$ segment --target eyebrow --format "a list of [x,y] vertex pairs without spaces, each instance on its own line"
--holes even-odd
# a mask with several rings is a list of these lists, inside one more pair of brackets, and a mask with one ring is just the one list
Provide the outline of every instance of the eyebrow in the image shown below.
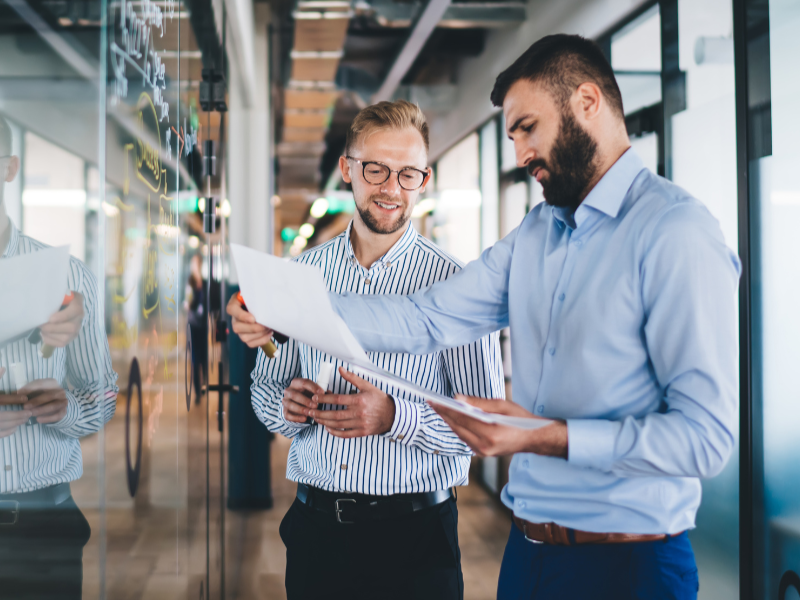
[[513,124],[508,130],[508,134],[514,133],[520,126],[523,120],[533,117],[529,114],[526,114],[516,120]]

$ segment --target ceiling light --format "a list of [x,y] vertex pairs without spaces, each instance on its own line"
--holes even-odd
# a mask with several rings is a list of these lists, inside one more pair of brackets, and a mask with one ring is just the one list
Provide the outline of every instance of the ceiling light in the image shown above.
[[206,202],[206,198],[202,197],[198,199],[197,207],[200,212],[204,212],[205,210]]
[[309,223],[305,223],[301,225],[298,231],[299,237],[307,240],[309,238],[314,235],[315,227]]
[[271,202],[272,206],[276,207],[281,205],[281,200],[280,196],[276,195],[275,195],[271,198]]
[[199,237],[195,236],[190,236],[188,239],[188,244],[191,248],[195,249],[199,247],[200,243]]
[[307,243],[307,239],[301,236],[297,236],[293,242],[293,246],[301,249],[306,247]]
[[221,209],[222,216],[226,218],[230,217],[231,211],[231,207],[230,203],[228,199],[225,199],[222,204]]
[[328,198],[320,197],[312,204],[310,211],[311,216],[318,219],[325,215],[329,207],[329,203],[327,199]]

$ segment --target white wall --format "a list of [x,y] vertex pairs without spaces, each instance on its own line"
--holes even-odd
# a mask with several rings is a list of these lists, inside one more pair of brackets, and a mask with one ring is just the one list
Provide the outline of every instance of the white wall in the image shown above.
[[430,122],[431,136],[431,160],[435,160],[446,150],[464,136],[474,130],[498,110],[491,106],[489,96],[497,75],[506,68],[534,42],[544,36],[555,33],[579,34],[588,37],[596,37],[642,4],[641,0],[531,0],[527,6],[527,20],[518,28],[493,31],[488,36],[484,52],[477,58],[464,60],[458,72],[458,98],[451,110]]

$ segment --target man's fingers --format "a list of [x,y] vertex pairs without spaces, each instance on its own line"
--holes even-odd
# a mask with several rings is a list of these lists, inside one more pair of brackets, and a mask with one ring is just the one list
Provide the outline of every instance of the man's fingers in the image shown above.
[[[21,405],[25,403],[28,399],[26,395],[22,394],[0,394],[0,405]],[[5,413],[0,413],[1,415]]]
[[235,319],[247,323],[255,323],[256,321],[254,316],[245,310],[243,308],[236,295],[233,295],[226,306],[226,312]]
[[358,401],[358,394],[324,394],[319,399],[319,404],[330,404],[344,406],[350,406]]
[[284,392],[284,398],[290,400],[296,404],[308,409],[313,409],[317,407],[317,403],[313,401],[313,399],[308,397],[301,391],[295,389],[287,388]]
[[[349,409],[343,410],[328,410],[324,411],[320,410],[312,410],[309,414],[316,420],[335,421],[339,421],[353,418],[357,418],[357,416],[353,410]],[[325,400],[321,400],[320,404],[324,404],[329,403]]]
[[365,391],[371,388],[376,388],[368,382],[357,375],[347,370],[343,367],[339,367],[339,372],[342,378],[349,382],[361,392]]
[[25,410],[20,411],[3,411],[2,419],[0,417],[0,428],[15,428],[24,423],[33,415],[31,411]]
[[47,390],[62,389],[58,382],[54,379],[37,379],[27,384],[18,390],[19,394],[30,395]]
[[301,391],[308,391],[313,395],[317,395],[319,396],[324,394],[324,390],[314,382],[308,379],[302,378],[294,378],[287,389],[291,389]]
[[256,348],[261,346],[265,344],[270,341],[271,337],[270,335],[262,333],[244,333],[239,335],[240,339],[247,345],[251,348]]
[[338,417],[322,413],[319,411],[312,411],[311,415],[314,420],[323,425],[329,426],[340,429],[346,429],[360,427],[364,426],[364,420],[352,414],[346,414],[350,411],[325,411],[325,413],[335,412],[344,413],[345,417]]
[[84,314],[84,303],[83,296],[77,292],[73,292],[74,296],[73,300],[62,310],[58,311],[52,315],[45,326],[49,325],[65,323],[73,321],[82,321]]

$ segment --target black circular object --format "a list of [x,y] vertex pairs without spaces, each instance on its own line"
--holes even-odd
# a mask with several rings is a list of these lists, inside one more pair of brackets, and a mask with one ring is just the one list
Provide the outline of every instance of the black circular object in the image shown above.
[[779,586],[779,594],[778,596],[779,600],[784,600],[789,587],[793,587],[800,594],[800,576],[795,572],[791,570],[788,570],[782,575]]
[[[143,429],[143,407],[142,398],[141,375],[138,360],[134,357],[130,367],[128,381],[125,423],[125,449],[127,477],[130,496],[134,498],[138,488],[140,474],[142,449]],[[135,464],[131,466],[130,443],[130,413],[132,392],[135,384],[137,389],[138,405],[138,425],[137,446]]]
[[185,359],[185,379],[186,403],[187,411],[190,411],[192,393],[193,389],[194,369],[192,354],[193,350],[192,343],[191,329],[189,324],[187,322]]

